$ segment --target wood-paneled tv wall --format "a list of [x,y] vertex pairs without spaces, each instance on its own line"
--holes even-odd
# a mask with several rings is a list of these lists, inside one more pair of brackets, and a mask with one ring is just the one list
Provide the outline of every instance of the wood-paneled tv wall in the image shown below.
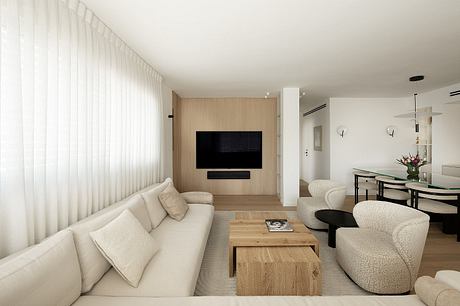
[[[260,98],[182,98],[178,97],[173,101],[174,115],[174,182],[180,191],[190,191],[194,190],[207,191],[217,195],[277,195],[277,177],[276,154],[277,138],[276,131],[277,99],[273,98],[266,99]],[[251,179],[219,179],[213,180],[207,179],[207,169],[196,169],[196,131],[262,131],[262,169],[250,169]],[[234,170],[249,170],[247,169],[230,169]]]

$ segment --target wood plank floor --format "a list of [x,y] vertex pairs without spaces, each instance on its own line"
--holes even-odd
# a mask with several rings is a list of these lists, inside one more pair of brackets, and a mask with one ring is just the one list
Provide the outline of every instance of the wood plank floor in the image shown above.
[[[431,223],[422,259],[419,275],[425,275],[434,276],[437,271],[445,269],[450,269],[460,271],[460,242],[456,242],[456,235],[447,235],[442,233],[440,223]],[[277,196],[215,196],[215,209],[218,211],[277,211],[296,210],[296,207],[283,207]],[[354,206],[354,196],[347,196],[345,203],[345,209],[351,211]],[[306,188],[304,187],[303,195]]]

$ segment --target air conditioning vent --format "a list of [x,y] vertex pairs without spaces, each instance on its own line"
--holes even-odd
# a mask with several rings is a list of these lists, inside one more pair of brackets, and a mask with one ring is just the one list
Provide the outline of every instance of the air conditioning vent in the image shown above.
[[316,112],[326,107],[326,104],[322,104],[324,105],[321,105],[309,111],[304,113],[303,116],[304,117]]
[[448,94],[452,97],[455,96],[460,95],[460,90],[455,90],[457,91],[453,91]]

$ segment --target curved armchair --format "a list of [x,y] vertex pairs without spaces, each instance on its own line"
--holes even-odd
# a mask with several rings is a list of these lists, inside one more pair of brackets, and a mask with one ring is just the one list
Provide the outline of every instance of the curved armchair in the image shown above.
[[398,294],[410,291],[415,283],[422,256],[429,225],[429,215],[411,208],[388,202],[376,201],[364,201],[355,206],[353,214],[360,228],[340,228],[337,232],[337,261],[344,270],[354,282],[367,291],[379,294]]
[[327,229],[328,225],[325,223],[318,220],[315,216],[315,212],[322,209],[335,209],[339,210],[343,208],[346,192],[346,187],[330,180],[316,180],[309,183],[308,189],[312,197],[302,197],[297,200],[297,212],[299,217],[307,227],[314,229]]

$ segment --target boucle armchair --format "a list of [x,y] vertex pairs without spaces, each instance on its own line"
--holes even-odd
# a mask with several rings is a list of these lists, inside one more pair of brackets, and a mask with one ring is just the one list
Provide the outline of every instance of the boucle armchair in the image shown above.
[[315,212],[324,209],[334,209],[341,210],[343,207],[346,194],[346,187],[330,180],[314,180],[309,184],[308,189],[312,197],[302,197],[297,200],[297,212],[299,217],[308,228],[315,229],[327,229],[328,225],[315,217]]
[[359,228],[341,228],[337,230],[336,242],[337,260],[339,264],[352,280],[365,290],[379,294],[399,294],[408,292],[412,289],[416,280],[421,260],[429,225],[429,215],[414,209],[389,202],[377,201],[364,201],[355,206],[353,213]]

